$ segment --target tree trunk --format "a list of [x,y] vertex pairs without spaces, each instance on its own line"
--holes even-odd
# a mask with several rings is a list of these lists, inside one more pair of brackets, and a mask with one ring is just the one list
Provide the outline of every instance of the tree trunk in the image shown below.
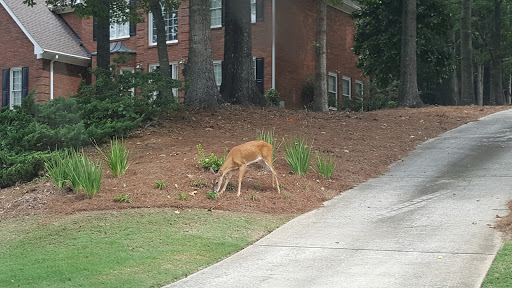
[[494,0],[493,28],[491,32],[491,49],[490,78],[491,76],[490,85],[490,98],[495,100],[493,104],[500,105],[505,105],[505,100],[503,88],[502,77],[503,75],[501,61],[502,63],[501,48],[501,27],[502,23],[501,18],[501,0]]
[[[165,24],[162,13],[163,13],[162,7],[160,4],[159,0],[151,0],[150,5],[150,9],[153,16],[154,24],[156,29],[157,41],[157,48],[159,63],[159,69],[160,75],[164,78],[171,78],[171,69],[169,64],[169,60],[166,41],[166,35]],[[161,88],[158,96],[158,100],[164,103],[169,103],[174,101],[172,89]]]
[[189,106],[207,108],[214,108],[218,107],[218,99],[220,95],[216,85],[213,68],[213,61],[211,45],[210,28],[210,7],[209,0],[189,0],[190,8],[189,16],[190,28],[190,45],[187,64],[183,72],[189,86],[185,94],[185,104]]
[[398,105],[404,107],[421,107],[425,105],[420,98],[418,93],[417,80],[416,44],[416,0],[403,0],[402,17],[402,33],[401,48],[400,71],[400,82],[398,94]]
[[[108,70],[110,65],[110,13],[98,13],[98,15],[95,19],[97,22],[96,30],[97,52],[97,67]],[[96,1],[99,11],[110,11],[110,0],[105,0],[103,1]]]
[[316,37],[316,42],[314,43],[315,63],[315,77],[313,110],[316,111],[323,112],[328,111],[328,102],[327,79],[326,56],[326,40],[327,18],[327,5],[324,0],[319,0],[317,10]]
[[250,0],[224,0],[225,4],[225,23],[224,60],[222,70],[223,77],[221,88],[221,93],[225,101],[232,103],[244,105],[248,105],[252,104],[263,105],[264,101],[263,95],[259,91],[256,86],[253,63],[252,50],[251,18],[250,11]]
[[[450,91],[451,95],[450,100],[450,105],[458,105],[460,102],[460,93],[459,86],[458,71],[456,67],[452,72],[451,74]],[[456,35],[455,30],[452,30],[451,35],[451,39],[453,47],[452,51],[452,59],[455,64],[456,57],[457,59],[456,42]]]
[[477,68],[477,96],[476,94],[477,104],[479,106],[483,106],[483,101],[484,81],[484,65],[479,64]]
[[461,25],[461,101],[460,105],[471,105],[475,103],[474,97],[473,70],[472,47],[471,17],[471,12],[472,0],[463,0],[462,14]]

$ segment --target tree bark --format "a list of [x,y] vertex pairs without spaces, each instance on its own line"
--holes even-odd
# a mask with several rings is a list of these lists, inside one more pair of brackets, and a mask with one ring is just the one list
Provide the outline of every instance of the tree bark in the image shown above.
[[502,0],[494,0],[493,28],[491,32],[491,46],[490,81],[490,96],[492,104],[501,105],[505,105],[505,100],[502,79],[503,75],[501,61],[502,63],[501,48],[501,27],[502,23],[501,18],[501,8]]
[[[102,68],[100,69],[108,70],[110,65],[110,13],[98,12],[95,21],[97,21],[96,31],[97,51],[97,67]],[[103,1],[96,1],[98,11],[110,11],[110,0],[105,0]]]
[[[166,35],[165,24],[162,13],[163,13],[162,7],[160,4],[159,0],[151,0],[150,5],[150,9],[153,17],[154,23],[156,29],[157,41],[157,50],[159,62],[159,71],[162,78],[171,78],[171,69],[169,63],[169,58],[168,56]],[[168,103],[174,101],[172,91],[172,89],[161,88],[158,96],[159,100]]]
[[251,104],[264,105],[264,100],[263,96],[256,87],[253,63],[252,50],[251,18],[250,13],[250,0],[224,0],[225,4],[225,21],[224,60],[222,70],[223,78],[221,88],[221,93],[223,98],[226,102],[244,105],[251,105]]
[[416,0],[404,0],[402,9],[402,32],[401,47],[400,70],[400,82],[398,94],[398,105],[404,107],[422,107],[424,104],[419,96],[417,84],[417,73],[416,50]]
[[[450,85],[451,94],[450,105],[458,105],[460,101],[460,93],[459,86],[458,71],[456,67],[452,72],[451,74]],[[455,30],[452,30],[451,35],[452,47],[452,59],[455,64],[456,57],[457,59],[456,42],[456,35]]]
[[461,31],[461,100],[460,105],[471,105],[475,103],[474,90],[472,48],[472,41],[471,18],[471,12],[472,0],[462,0],[463,7],[462,8]]
[[483,100],[484,80],[484,65],[480,64],[479,64],[477,68],[477,96],[476,94],[477,104],[479,106],[483,106]]
[[185,94],[185,104],[188,106],[206,108],[217,108],[220,95],[216,85],[213,68],[213,61],[211,45],[210,28],[210,9],[209,0],[189,0],[190,6],[189,18],[190,26],[190,45],[187,64],[183,72],[189,86]]
[[316,35],[316,42],[314,43],[315,63],[315,79],[313,109],[315,111],[323,112],[328,111],[328,102],[327,79],[326,56],[326,40],[327,18],[327,5],[324,0],[318,0],[317,12]]

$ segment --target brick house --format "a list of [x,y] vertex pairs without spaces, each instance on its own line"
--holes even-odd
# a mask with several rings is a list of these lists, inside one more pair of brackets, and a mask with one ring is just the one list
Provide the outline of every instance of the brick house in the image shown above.
[[[0,0],[0,69],[2,73],[2,106],[17,105],[27,92],[35,88],[37,102],[46,101],[58,96],[65,96],[75,93],[82,79],[91,80],[86,69],[96,64],[94,26],[92,19],[81,19],[69,9],[53,12],[40,2],[32,8],[22,4],[22,0]],[[304,104],[300,93],[307,79],[314,77],[314,56],[312,45],[315,39],[316,11],[317,0],[251,0],[251,15],[256,82],[262,92],[274,87],[279,92],[286,108],[302,108]],[[328,6],[327,51],[327,62],[329,95],[339,103],[344,96],[351,97],[363,89],[363,75],[356,67],[357,57],[351,51],[355,29],[350,14],[360,7],[356,3],[346,0],[341,7]],[[111,28],[111,54],[124,53],[129,56],[127,63],[118,68],[121,73],[132,72],[136,70],[152,71],[158,68],[158,60],[152,14],[147,14],[143,23],[131,26],[127,24],[114,24]],[[189,40],[189,15],[188,2],[184,1],[175,13],[164,15],[168,28],[167,39],[172,78],[184,79],[179,65],[187,60]],[[215,75],[218,87],[222,80],[223,39],[222,0],[211,0],[211,33]]]

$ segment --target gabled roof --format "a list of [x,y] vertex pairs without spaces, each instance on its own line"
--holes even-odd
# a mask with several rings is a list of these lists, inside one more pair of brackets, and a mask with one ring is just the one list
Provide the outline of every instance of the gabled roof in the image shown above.
[[90,62],[90,54],[82,44],[79,38],[63,19],[58,15],[50,11],[43,0],[33,1],[37,3],[31,8],[20,0],[0,0],[0,4],[4,7],[9,14],[28,38],[34,45],[34,52],[40,60],[41,58],[83,66],[88,66]]

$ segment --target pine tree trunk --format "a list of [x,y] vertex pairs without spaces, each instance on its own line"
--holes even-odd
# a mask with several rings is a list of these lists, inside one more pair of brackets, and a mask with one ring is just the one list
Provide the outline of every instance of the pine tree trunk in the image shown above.
[[189,86],[185,94],[185,103],[187,106],[207,108],[213,109],[218,107],[217,99],[221,97],[216,85],[213,68],[213,61],[211,45],[210,28],[210,9],[209,0],[189,0],[190,8],[189,17],[190,21],[190,45],[187,64],[183,72]]
[[483,106],[483,100],[484,80],[484,65],[478,65],[477,70],[477,96],[476,94],[477,104],[479,106]]
[[222,70],[223,78],[220,92],[226,102],[244,105],[251,105],[251,104],[264,105],[264,100],[263,96],[259,91],[256,85],[254,72],[252,52],[251,18],[250,11],[250,0],[225,0],[225,29],[224,52],[224,60]]
[[[98,17],[96,17],[97,24],[96,29],[97,51],[97,67],[108,70],[110,65],[110,13],[98,13]],[[99,11],[110,11],[110,0],[106,0],[104,1],[97,1]]]
[[502,79],[502,68],[501,61],[502,63],[501,48],[501,5],[502,1],[498,0],[494,0],[494,15],[493,28],[491,32],[491,48],[490,79],[490,98],[495,99],[494,104],[499,105],[505,105],[505,100]]
[[327,5],[324,0],[319,0],[317,10],[316,37],[316,41],[314,45],[315,59],[315,77],[313,110],[316,111],[323,112],[328,111],[328,102],[327,79],[326,56],[326,39],[327,17]]
[[417,80],[416,44],[416,0],[404,0],[402,9],[402,35],[401,48],[400,71],[400,82],[398,94],[398,105],[404,107],[421,107],[425,105],[420,98],[418,93]]
[[[450,85],[451,94],[450,105],[457,105],[460,101],[460,93],[459,86],[458,71],[456,67],[452,72],[451,74]],[[452,51],[452,59],[454,63],[457,58],[456,48],[455,43],[456,45],[456,35],[455,30],[452,30],[451,35],[451,39],[453,47],[451,53]]]
[[[169,64],[169,60],[166,41],[166,35],[165,24],[162,13],[162,7],[160,4],[159,0],[151,0],[150,5],[150,9],[153,17],[154,23],[156,29],[157,41],[157,48],[159,63],[159,71],[162,78],[171,78],[171,69]],[[172,93],[172,89],[167,89],[161,88],[159,92],[158,99],[160,101],[167,103],[173,102],[174,100]]]
[[462,14],[461,25],[461,100],[460,105],[471,105],[475,103],[474,97],[473,74],[472,43],[471,20],[471,12],[472,0],[463,0]]

